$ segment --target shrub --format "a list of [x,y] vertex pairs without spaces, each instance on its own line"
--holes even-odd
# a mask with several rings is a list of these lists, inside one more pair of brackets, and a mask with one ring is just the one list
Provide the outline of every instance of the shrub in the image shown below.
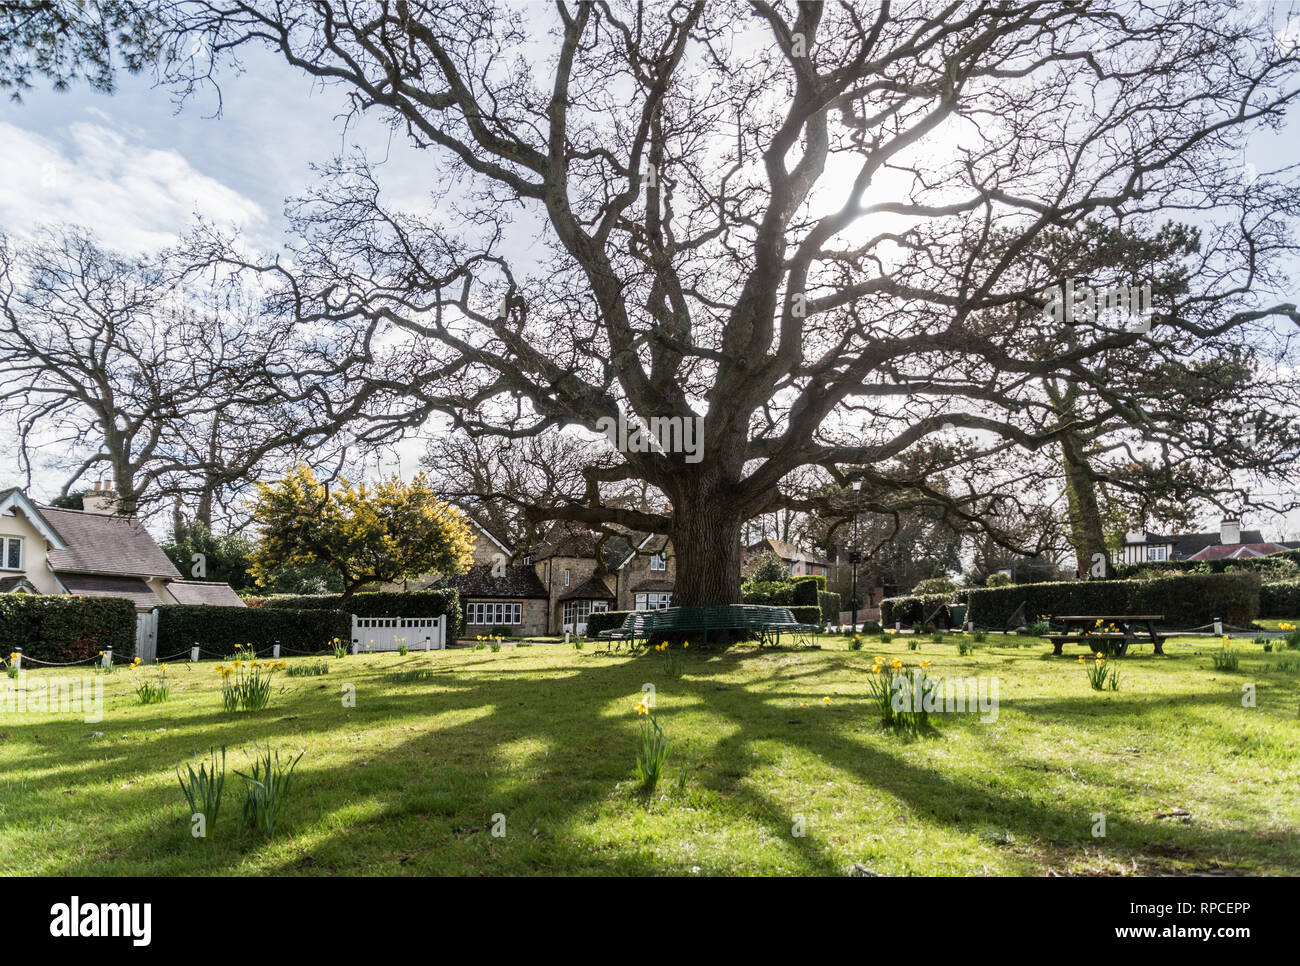
[[778,556],[769,549],[764,549],[754,557],[755,567],[751,580],[758,582],[778,582],[788,580],[789,572]]
[[1026,605],[1026,620],[1030,622],[1050,615],[1100,613],[1161,613],[1168,624],[1198,626],[1220,618],[1233,624],[1246,625],[1259,613],[1260,583],[1258,575],[1247,573],[1188,573],[1168,577],[1138,580],[1077,581],[1014,585],[1009,587],[977,589],[971,592],[968,618],[986,626],[1002,627],[1023,601]]
[[131,601],[121,598],[48,595],[0,594],[0,653],[8,654],[21,647],[25,658],[54,663],[69,663],[96,657],[100,651],[112,647],[116,662],[134,658],[136,623],[136,610]]
[[1041,637],[1051,633],[1051,623],[1045,620],[1037,620],[1029,628],[1029,634],[1032,636]]
[[1180,561],[1146,562],[1134,564],[1116,564],[1113,569],[1118,578],[1151,577],[1167,576],[1182,573],[1236,573],[1245,572],[1258,573],[1265,582],[1289,581],[1300,579],[1300,549],[1287,551],[1257,558],[1212,560],[1208,561]]
[[922,580],[913,588],[911,596],[943,595],[950,595],[956,591],[956,585],[948,576],[939,576]]
[[299,651],[318,652],[331,650],[333,638],[348,639],[351,629],[350,616],[339,610],[311,609],[294,610],[268,607],[255,609],[201,605],[167,605],[159,608],[158,647],[160,653],[170,654],[188,650],[196,642],[209,653],[225,655],[247,643],[253,644],[255,650],[262,652],[275,641]]
[[985,588],[996,588],[1010,586],[1014,583],[1009,575],[999,571],[989,575],[985,583]]
[[1289,617],[1300,615],[1300,580],[1286,580],[1288,581],[1266,582],[1261,585],[1260,606],[1259,616],[1265,618]]
[[810,575],[793,578],[790,582],[793,588],[792,597],[792,604],[800,606],[811,606],[819,603],[819,594],[826,592],[826,577],[818,575]]
[[821,622],[828,624],[838,623],[841,606],[841,599],[839,594],[832,592],[818,591],[817,601],[821,612]]
[[742,603],[760,605],[789,607],[794,606],[795,586],[788,582],[766,581],[751,581],[741,585]]
[[447,640],[456,640],[464,631],[464,616],[459,593],[454,587],[422,591],[404,592],[361,592],[344,601],[341,595],[281,595],[267,598],[264,607],[274,609],[319,610],[339,610],[360,618],[397,617],[437,617],[448,614]]
[[951,623],[946,606],[950,599],[946,593],[933,595],[886,598],[881,603],[881,622],[886,626],[891,626],[898,622],[907,625],[921,624],[936,608],[943,607],[939,614],[947,625]]

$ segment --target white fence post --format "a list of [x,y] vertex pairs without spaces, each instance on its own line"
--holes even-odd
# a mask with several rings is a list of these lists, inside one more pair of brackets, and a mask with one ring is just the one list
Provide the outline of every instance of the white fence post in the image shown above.
[[273,644],[273,659],[280,659],[280,654],[281,646],[278,640]]
[[108,646],[104,652],[101,664],[106,669],[111,669],[113,664],[112,647]]
[[190,661],[193,663],[198,663],[200,656],[200,646],[197,642],[190,648]]

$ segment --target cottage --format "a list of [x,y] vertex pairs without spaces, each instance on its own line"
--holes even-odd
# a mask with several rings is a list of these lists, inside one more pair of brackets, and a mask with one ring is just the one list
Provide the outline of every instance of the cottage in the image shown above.
[[1291,545],[1265,541],[1259,530],[1242,530],[1240,520],[1235,517],[1224,516],[1217,532],[1162,535],[1143,530],[1126,533],[1123,546],[1113,554],[1115,562],[1129,564],[1186,560],[1206,560],[1263,556],[1288,550]]
[[789,571],[792,577],[803,576],[829,576],[832,562],[824,557],[801,549],[793,544],[780,540],[766,539],[746,547],[746,555],[752,555],[766,551],[775,554]]
[[161,604],[196,603],[224,606],[244,606],[242,599],[225,583],[184,579],[138,519],[114,513],[115,501],[112,492],[98,488],[84,497],[82,511],[38,505],[17,488],[0,490],[0,593],[14,593],[118,597],[130,600],[139,611],[146,611]]

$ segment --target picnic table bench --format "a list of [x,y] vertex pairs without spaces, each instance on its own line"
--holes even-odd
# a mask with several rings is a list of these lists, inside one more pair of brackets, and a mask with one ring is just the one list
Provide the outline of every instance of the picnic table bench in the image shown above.
[[760,645],[779,644],[781,634],[786,633],[797,639],[820,630],[818,626],[797,622],[789,608],[760,605],[722,605],[674,607],[657,610],[632,612],[619,627],[597,633],[596,638],[610,642],[628,640],[634,644],[638,640],[645,640],[653,635],[675,633],[702,633],[706,644],[709,632],[719,630],[743,630],[756,632]]
[[[1099,642],[1107,645],[1107,651],[1112,650],[1111,645],[1119,645],[1115,649],[1120,656],[1125,655],[1130,644],[1148,639],[1153,645],[1155,654],[1163,655],[1162,645],[1167,636],[1158,634],[1155,629],[1155,622],[1163,620],[1163,615],[1062,615],[1052,619],[1063,626],[1062,632],[1044,635],[1054,646],[1053,655],[1061,655],[1064,643],[1086,643]],[[1111,626],[1122,629],[1110,631]]]

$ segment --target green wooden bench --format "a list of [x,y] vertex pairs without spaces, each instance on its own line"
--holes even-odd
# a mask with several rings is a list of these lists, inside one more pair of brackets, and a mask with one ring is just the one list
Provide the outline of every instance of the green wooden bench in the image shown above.
[[612,642],[645,640],[654,634],[699,633],[705,635],[701,644],[706,644],[711,631],[752,631],[759,637],[760,646],[779,643],[782,632],[799,639],[820,630],[818,626],[797,622],[789,608],[758,605],[731,604],[721,605],[675,607],[629,614],[620,627],[597,633],[597,638]]

